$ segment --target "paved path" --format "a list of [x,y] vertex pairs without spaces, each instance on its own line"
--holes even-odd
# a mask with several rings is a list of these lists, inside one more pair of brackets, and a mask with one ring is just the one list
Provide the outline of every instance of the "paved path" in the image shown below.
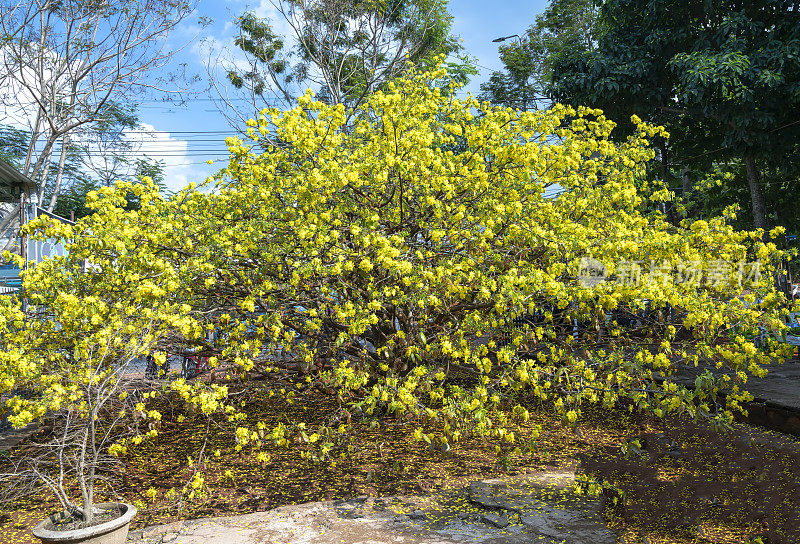
[[37,424],[33,423],[21,429],[13,429],[9,423],[2,418],[0,418],[0,452],[11,449],[22,441],[30,436],[37,429]]
[[[748,411],[748,417],[736,417],[741,421],[779,432],[800,436],[800,360],[793,359],[783,364],[776,364],[768,367],[768,374],[763,378],[749,376],[744,388],[754,396],[753,401],[744,404],[744,408]],[[714,372],[715,368],[695,367],[683,367],[675,377],[676,381],[690,387],[694,387],[695,378],[708,369]]]
[[795,361],[771,367],[767,376],[763,379],[751,378],[745,387],[755,398],[756,402],[770,403],[782,407],[800,411],[800,361]]
[[[776,364],[768,367],[768,374],[763,378],[749,376],[744,388],[754,396],[754,403],[766,403],[789,410],[800,412],[800,360],[793,359],[783,364]],[[706,367],[683,367],[678,374],[678,380],[688,385],[693,384],[696,377],[707,369]],[[714,368],[707,368],[714,373]]]
[[363,497],[354,500],[318,502],[240,516],[180,522],[131,533],[129,541],[141,544],[391,544],[514,544],[532,543],[551,544],[615,544],[617,536],[605,526],[599,515],[600,501],[576,494],[573,488],[574,471],[557,470],[504,479],[476,481],[466,487],[425,496],[390,497],[377,499]]

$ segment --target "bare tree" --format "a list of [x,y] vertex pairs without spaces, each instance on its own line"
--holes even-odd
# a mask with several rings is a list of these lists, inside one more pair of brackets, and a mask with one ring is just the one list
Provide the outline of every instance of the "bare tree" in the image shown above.
[[[110,186],[118,179],[122,178],[125,172],[130,169],[131,157],[141,146],[141,141],[128,138],[125,132],[138,128],[139,122],[133,105],[110,102],[107,108],[107,115],[91,125],[88,131],[83,131],[87,136],[84,155],[82,161],[86,168],[93,173],[99,183],[105,186]],[[58,196],[54,192],[53,199]]]
[[[196,0],[3,0],[0,4],[0,61],[4,67],[0,71],[0,94],[7,118],[22,126],[27,125],[28,145],[21,171],[39,184],[38,199],[42,203],[52,165],[56,165],[56,174],[52,178],[52,194],[57,196],[60,189],[66,155],[79,132],[103,121],[111,102],[124,103],[137,92],[175,90],[167,78],[153,79],[150,73],[163,67],[180,48],[167,47],[166,42],[171,31],[192,12]],[[0,232],[5,231],[19,214],[14,209],[0,225]],[[47,206],[51,211],[55,203],[55,196]]]
[[[344,104],[351,111],[383,84],[399,75],[406,67],[406,61],[423,62],[438,54],[447,54],[459,50],[458,42],[450,33],[452,18],[447,10],[447,0],[382,0],[367,2],[355,0],[272,0],[276,21],[270,21],[248,11],[234,20],[239,32],[234,41],[236,48],[211,55],[208,64],[209,75],[220,101],[218,105],[232,126],[237,128],[267,105],[291,106],[298,96],[310,87],[326,102]],[[236,100],[245,100],[249,107],[242,107]],[[286,36],[278,33],[277,26],[284,28]]]

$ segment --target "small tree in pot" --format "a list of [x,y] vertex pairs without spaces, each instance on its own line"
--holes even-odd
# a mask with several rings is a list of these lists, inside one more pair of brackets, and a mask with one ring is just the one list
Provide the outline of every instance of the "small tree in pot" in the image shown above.
[[[145,412],[143,401],[154,382],[145,380],[142,362],[160,336],[180,320],[181,308],[147,277],[156,274],[169,281],[157,263],[144,263],[139,253],[117,246],[107,247],[101,238],[91,234],[98,230],[91,217],[71,226],[40,218],[26,227],[31,234],[57,238],[68,244],[68,256],[44,261],[24,274],[23,291],[30,309],[24,313],[19,299],[0,299],[0,391],[7,399],[10,423],[17,429],[38,421],[45,429],[24,446],[24,454],[12,458],[12,469],[0,475],[4,498],[45,485],[54,494],[64,510],[33,531],[46,542],[50,537],[48,531],[93,528],[115,516],[107,510],[118,510],[126,528],[136,508],[126,504],[116,508],[96,503],[96,484],[114,463],[114,456],[122,446],[113,444],[126,436],[135,443],[156,436],[161,415]],[[104,190],[109,199],[122,198],[123,191]],[[147,188],[155,195],[154,185]],[[158,361],[164,354],[154,354]]]

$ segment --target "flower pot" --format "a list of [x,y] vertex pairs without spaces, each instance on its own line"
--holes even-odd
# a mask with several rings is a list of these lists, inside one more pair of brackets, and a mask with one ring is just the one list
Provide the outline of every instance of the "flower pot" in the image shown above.
[[122,503],[99,503],[94,507],[101,510],[107,510],[118,508],[122,510],[122,515],[109,521],[81,529],[61,530],[56,530],[56,524],[69,518],[70,514],[63,512],[51,515],[33,528],[33,534],[45,544],[53,543],[64,544],[125,544],[128,534],[130,522],[137,511],[133,505]]

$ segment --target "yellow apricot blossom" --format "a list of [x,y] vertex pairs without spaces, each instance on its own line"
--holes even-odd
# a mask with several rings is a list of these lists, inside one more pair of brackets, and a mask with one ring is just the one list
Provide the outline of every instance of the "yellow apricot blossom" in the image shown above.
[[[781,299],[768,279],[781,252],[757,233],[737,232],[722,217],[673,225],[658,209],[672,195],[648,176],[647,164],[656,156],[648,142],[665,131],[635,119],[636,131],[622,144],[610,139],[615,124],[598,110],[556,104],[546,111],[524,112],[451,97],[436,87],[446,72],[413,69],[373,95],[356,112],[325,104],[306,93],[292,111],[264,110],[248,124],[249,141],[226,139],[231,159],[212,187],[188,188],[166,201],[151,183],[105,188],[90,197],[95,213],[72,227],[39,222],[29,228],[36,233],[70,242],[70,256],[37,266],[24,281],[31,303],[57,316],[37,323],[33,347],[70,339],[50,360],[41,360],[42,350],[26,347],[32,333],[14,332],[25,317],[13,303],[0,306],[7,340],[0,382],[6,391],[22,381],[39,383],[45,401],[12,402],[18,423],[35,419],[57,404],[81,407],[83,386],[113,377],[118,353],[199,353],[225,372],[225,384],[175,378],[164,393],[183,400],[191,413],[225,421],[238,450],[264,461],[266,446],[297,447],[307,457],[330,460],[345,453],[354,420],[399,417],[415,421],[413,438],[444,449],[475,434],[493,439],[508,452],[519,439],[512,422],[531,418],[521,402],[532,394],[552,402],[570,424],[578,421],[581,403],[613,405],[623,399],[658,416],[678,412],[726,421],[747,395],[733,386],[785,352],[776,341],[756,348],[753,334],[782,328]],[[261,391],[293,403],[312,390],[334,395],[340,408],[313,429],[303,421],[283,421],[271,427],[248,419],[230,393],[249,387],[255,374]],[[673,379],[680,367],[710,366],[691,389]],[[127,191],[137,191],[141,209],[125,211]],[[155,431],[160,418],[150,411],[137,410]],[[604,274],[583,281],[587,262]],[[52,373],[66,367],[79,386]],[[749,264],[758,261],[760,274],[743,274]],[[701,281],[689,281],[690,270],[701,270]]]

